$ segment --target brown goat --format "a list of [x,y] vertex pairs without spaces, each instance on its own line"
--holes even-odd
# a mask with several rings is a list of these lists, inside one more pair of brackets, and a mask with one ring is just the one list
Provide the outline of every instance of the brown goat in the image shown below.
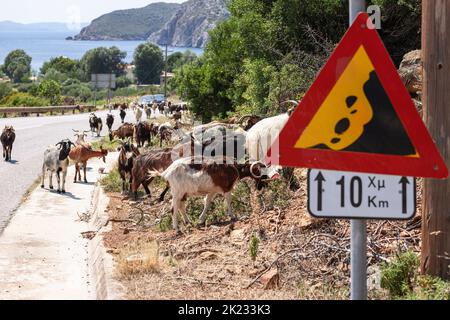
[[140,154],[139,150],[133,145],[129,137],[126,141],[122,142],[119,148],[120,154],[119,152],[118,165],[118,170],[122,180],[122,193],[124,194],[126,191],[126,183],[128,179],[131,186],[132,181],[132,169],[134,168],[134,164],[136,159]]
[[[151,193],[149,187],[154,178],[148,175],[148,171],[157,171],[162,172],[165,170],[177,159],[194,155],[195,144],[193,140],[192,141],[173,148],[169,148],[162,150],[154,150],[139,156],[135,159],[133,169],[132,167],[131,190],[134,194],[136,200],[137,198],[137,191],[141,184],[142,185],[147,195],[151,197]],[[166,193],[169,191],[169,187],[168,184],[159,197],[159,201],[162,202]],[[204,146],[202,146],[202,152],[203,150]]]
[[74,149],[70,150],[69,158],[75,162],[75,172],[74,183],[78,182],[77,181],[77,175],[78,177],[78,181],[82,182],[81,181],[80,163],[83,167],[84,175],[84,182],[87,183],[86,174],[87,161],[92,158],[99,157],[97,158],[102,158],[105,163],[105,158],[109,152],[100,147],[100,151],[94,151],[82,145],[77,145]]
[[3,148],[3,157],[5,161],[10,161],[11,159],[11,155],[13,144],[15,140],[15,136],[16,137],[14,128],[11,126],[5,126],[5,127],[0,137],[0,140],[2,144]]
[[145,122],[140,122],[136,124],[134,130],[134,134],[136,141],[138,147],[144,146],[146,140],[148,143],[148,145],[150,145],[153,132],[153,124],[147,123],[149,122],[143,121]]
[[116,137],[120,139],[124,140],[127,138],[133,138],[134,132],[134,125],[130,123],[126,123],[122,125],[116,130],[111,131],[109,135],[111,141]]

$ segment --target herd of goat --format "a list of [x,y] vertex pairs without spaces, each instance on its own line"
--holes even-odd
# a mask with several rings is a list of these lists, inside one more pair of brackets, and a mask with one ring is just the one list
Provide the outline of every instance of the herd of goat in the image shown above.
[[[173,229],[179,232],[177,217],[179,212],[187,224],[185,204],[189,196],[205,196],[204,207],[199,220],[199,226],[205,223],[208,209],[217,194],[223,195],[227,205],[227,211],[231,218],[235,219],[231,206],[231,193],[238,180],[248,177],[254,179],[256,188],[260,190],[267,182],[280,176],[280,167],[265,163],[264,157],[275,139],[288,120],[290,111],[277,116],[263,119],[256,116],[247,116],[234,121],[224,122],[214,122],[193,127],[189,132],[185,132],[186,125],[182,123],[180,113],[186,112],[183,107],[166,105],[162,108],[164,114],[176,121],[174,126],[170,122],[159,124],[140,120],[143,114],[149,116],[144,107],[134,104],[129,108],[125,105],[118,106],[122,124],[117,130],[112,130],[114,116],[110,113],[105,117],[110,140],[119,140],[118,170],[122,181],[122,193],[130,192],[137,199],[138,189],[142,186],[149,198],[151,194],[149,186],[156,176],[162,177],[166,182],[166,187],[159,197],[159,201],[163,201],[166,193],[170,190],[172,195],[172,215]],[[42,188],[44,188],[45,173],[49,171],[49,188],[53,189],[52,176],[56,174],[58,186],[57,193],[65,193],[65,182],[70,158],[75,164],[75,172],[74,183],[81,180],[81,167],[84,171],[84,182],[87,182],[86,175],[87,161],[92,158],[100,158],[104,161],[109,151],[103,149],[93,150],[92,145],[84,140],[89,131],[74,130],[75,142],[65,139],[45,150],[42,171]],[[15,136],[14,129],[10,126],[6,126],[1,136],[5,161],[11,160],[11,151]],[[94,135],[100,136],[103,126],[103,120],[92,113],[89,118],[90,132]],[[135,113],[136,123],[124,123],[127,109]],[[144,145],[151,146],[154,137],[159,137],[159,149],[143,149]],[[171,142],[176,146],[168,148],[162,148],[163,141]]]

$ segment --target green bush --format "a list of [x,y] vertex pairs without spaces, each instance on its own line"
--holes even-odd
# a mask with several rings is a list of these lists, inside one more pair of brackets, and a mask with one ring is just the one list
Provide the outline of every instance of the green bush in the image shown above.
[[139,94],[138,90],[134,87],[124,87],[122,88],[118,88],[114,93],[115,96],[126,97],[131,96],[135,96],[139,95]]
[[53,68],[49,68],[43,77],[44,80],[52,80],[58,83],[62,83],[66,81],[68,79],[68,75],[61,72]]
[[12,86],[8,83],[4,82],[0,82],[0,101],[6,97],[11,94],[12,90]]
[[48,99],[52,105],[54,105],[58,104],[60,96],[61,96],[61,85],[57,82],[53,80],[44,80],[39,84],[38,91],[40,97],[43,97]]
[[119,76],[121,77],[117,77],[116,82],[116,88],[125,88],[132,84],[132,81],[128,78],[125,76]]
[[253,261],[255,261],[258,253],[259,246],[260,240],[256,233],[253,233],[250,239],[249,246],[249,254]]
[[33,96],[28,93],[14,93],[4,98],[0,103],[1,105],[14,107],[17,106],[46,106],[50,105],[50,103],[47,99]]
[[122,190],[122,181],[119,172],[117,168],[111,170],[107,175],[100,180],[100,184],[101,184],[106,192],[121,192]]
[[77,81],[72,79],[69,79],[64,82],[62,89],[62,93],[67,96],[71,96],[82,102],[85,102],[93,97],[93,93],[92,90],[88,84],[77,83]]
[[398,254],[390,263],[386,264],[386,263],[381,266],[381,287],[388,290],[391,297],[395,298],[398,297],[402,297],[412,292],[417,275],[417,270],[419,266],[419,258],[416,253],[410,251]]

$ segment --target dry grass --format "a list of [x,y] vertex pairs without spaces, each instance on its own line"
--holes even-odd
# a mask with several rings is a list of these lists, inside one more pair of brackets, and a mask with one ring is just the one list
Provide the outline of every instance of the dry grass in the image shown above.
[[[307,170],[297,169],[295,173],[301,188],[295,192],[280,184],[274,184],[257,196],[252,184],[243,181],[233,194],[233,209],[241,220],[231,224],[228,216],[216,216],[221,211],[223,199],[218,198],[216,207],[209,212],[210,220],[206,228],[183,228],[184,235],[176,236],[169,223],[170,199],[168,194],[165,203],[151,202],[147,199],[137,203],[117,194],[111,194],[109,217],[123,222],[114,222],[111,232],[105,235],[105,244],[116,253],[116,262],[124,271],[120,280],[128,288],[127,299],[339,299],[348,299],[349,277],[349,223],[345,220],[318,220],[310,217],[307,211],[306,182]],[[420,227],[409,228],[407,222],[370,221],[368,225],[369,243],[369,265],[376,265],[395,254],[399,250],[411,249],[417,251],[420,247]],[[159,243],[159,255],[152,254],[155,262],[146,270],[144,265],[124,267],[124,261],[130,256],[143,253],[141,249],[133,250],[136,243]],[[267,270],[276,268],[280,281],[276,289],[264,290],[264,284],[257,278]],[[188,210],[194,221],[202,209],[197,204],[202,199],[195,199]],[[259,239],[257,254],[254,261],[249,253],[253,234]],[[379,291],[370,291],[371,299],[387,299],[386,295]],[[159,193],[164,185],[152,184],[153,200]],[[419,184],[418,195],[422,189]],[[418,217],[421,212],[419,203]]]
[[119,251],[117,259],[117,269],[121,277],[128,279],[137,274],[150,273],[154,273],[159,271],[159,246],[157,241],[149,240],[139,240],[134,243],[130,244]]

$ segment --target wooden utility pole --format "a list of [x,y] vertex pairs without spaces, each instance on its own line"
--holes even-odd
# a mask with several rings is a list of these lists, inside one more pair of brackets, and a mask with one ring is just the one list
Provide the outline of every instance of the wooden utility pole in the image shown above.
[[[423,68],[423,94],[424,120],[442,155],[448,167],[450,167],[450,0],[422,0],[422,46]],[[442,180],[436,180],[426,179],[424,184],[423,197],[421,269],[422,273],[438,276],[450,280],[450,179]]]
[[166,101],[167,99],[167,77],[168,59],[168,44],[165,44],[165,57],[164,80],[164,97]]

